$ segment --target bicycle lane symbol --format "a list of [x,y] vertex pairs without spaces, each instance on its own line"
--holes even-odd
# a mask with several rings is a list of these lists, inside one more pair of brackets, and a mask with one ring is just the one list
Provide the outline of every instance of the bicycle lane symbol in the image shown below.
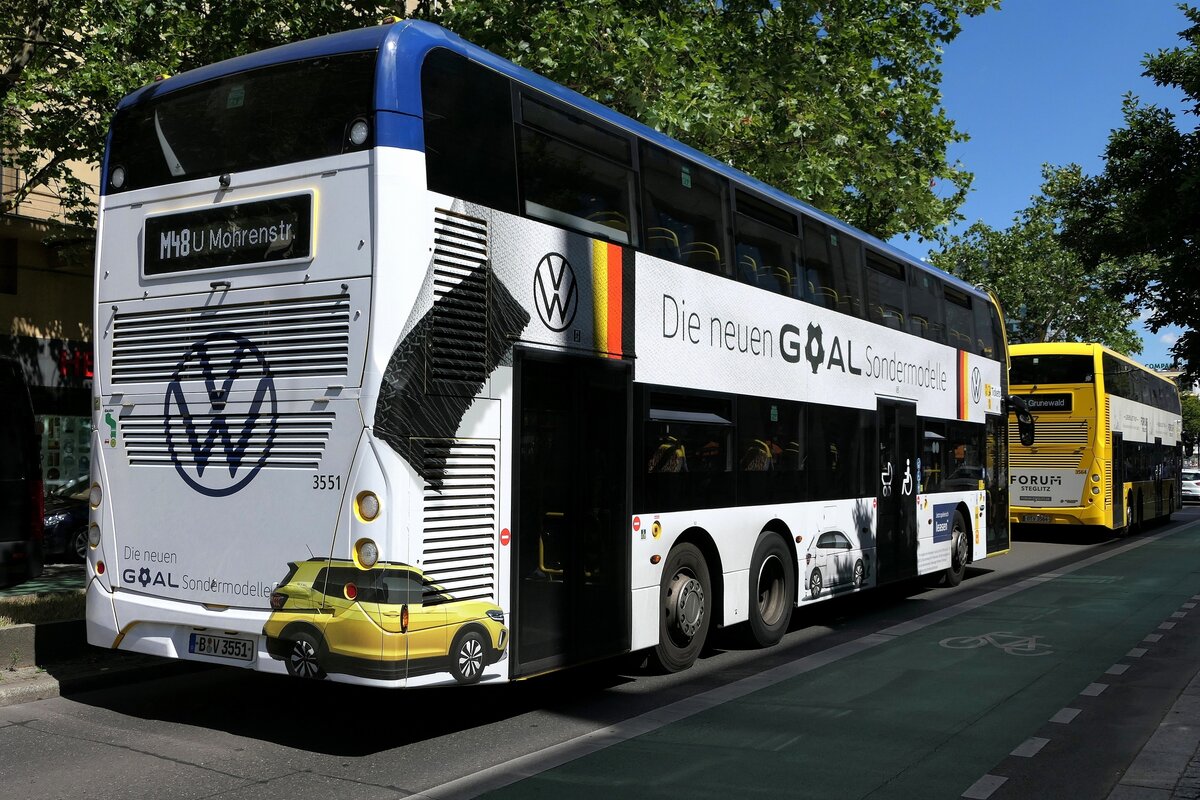
[[965,636],[949,637],[940,641],[940,646],[949,649],[972,649],[991,645],[1010,655],[1027,656],[1039,656],[1052,654],[1054,650],[1051,646],[1040,641],[1041,637],[1024,635],[1003,631],[997,631],[975,636]]

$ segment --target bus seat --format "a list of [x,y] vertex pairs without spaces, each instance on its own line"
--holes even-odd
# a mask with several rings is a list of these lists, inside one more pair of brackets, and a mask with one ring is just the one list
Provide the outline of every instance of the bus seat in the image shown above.
[[653,474],[662,473],[675,473],[687,471],[685,446],[676,437],[668,435],[660,438],[657,446],[649,459],[648,472]]
[[688,265],[711,273],[718,274],[722,272],[722,261],[719,249],[711,243],[700,241],[694,241],[682,248],[681,254]]
[[626,233],[629,231],[629,223],[627,217],[622,213],[615,211],[599,211],[591,213],[587,218],[588,220],[613,229]]
[[648,248],[653,252],[676,261],[682,261],[678,237],[673,230],[663,227],[648,227],[646,231]]
[[788,296],[792,296],[792,276],[784,267],[771,267],[771,275],[778,281],[780,293]]
[[747,254],[740,257],[739,262],[739,277],[742,281],[751,285],[758,285],[759,266],[756,260],[751,256]]
[[773,456],[772,449],[768,443],[760,439],[753,439],[747,447],[740,464],[742,471],[752,472],[765,471],[772,469]]

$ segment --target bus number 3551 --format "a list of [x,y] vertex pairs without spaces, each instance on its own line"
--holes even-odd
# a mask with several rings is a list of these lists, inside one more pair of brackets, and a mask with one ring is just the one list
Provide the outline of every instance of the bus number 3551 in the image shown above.
[[341,490],[341,475],[313,475],[313,480],[312,489],[317,490]]

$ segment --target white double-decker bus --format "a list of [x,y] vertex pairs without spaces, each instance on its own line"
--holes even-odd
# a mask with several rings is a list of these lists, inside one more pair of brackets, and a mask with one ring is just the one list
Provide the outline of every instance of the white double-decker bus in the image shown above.
[[428,24],[402,22],[260,52],[160,81],[124,99],[113,121],[103,171],[96,287],[97,371],[87,638],[99,646],[333,680],[394,686],[515,679],[606,656],[645,649],[663,670],[688,668],[715,627],[741,625],[757,646],[778,642],[797,606],[924,574],[960,582],[968,563],[1008,549],[1006,345],[998,306],[985,294],[673,140]]

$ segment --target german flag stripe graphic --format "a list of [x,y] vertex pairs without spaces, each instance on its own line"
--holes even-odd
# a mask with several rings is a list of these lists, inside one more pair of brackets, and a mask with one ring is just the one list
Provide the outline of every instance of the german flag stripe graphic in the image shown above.
[[633,345],[626,335],[625,317],[624,313],[629,270],[632,266],[626,253],[620,245],[593,240],[593,279],[594,317],[593,324],[595,349],[613,358],[620,358],[625,351]]
[[958,372],[957,415],[959,420],[967,420],[969,416],[969,403],[968,399],[969,385],[969,355],[967,351],[959,349],[958,354]]

